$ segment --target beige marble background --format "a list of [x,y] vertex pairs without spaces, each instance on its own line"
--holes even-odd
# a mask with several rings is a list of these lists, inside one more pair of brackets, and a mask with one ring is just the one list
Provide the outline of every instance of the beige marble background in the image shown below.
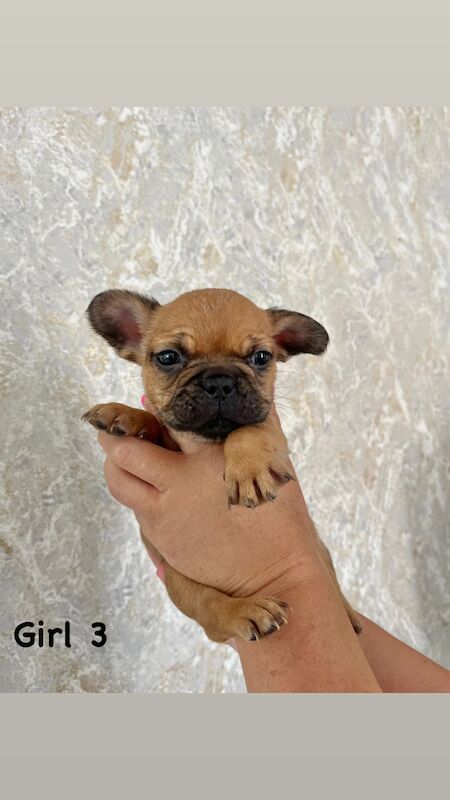
[[[95,433],[80,423],[80,414],[93,403],[110,399],[136,404],[141,393],[137,368],[115,358],[104,343],[90,332],[83,313],[94,293],[112,286],[151,292],[163,302],[190,288],[209,286],[236,288],[260,304],[287,306],[317,317],[331,333],[331,348],[322,360],[307,356],[284,367],[279,379],[280,410],[307,500],[322,535],[332,549],[345,591],[354,605],[400,637],[450,666],[449,546],[449,448],[448,305],[450,181],[449,113],[446,109],[161,108],[57,109],[2,110],[0,120],[1,325],[0,329],[2,484],[0,543],[0,689],[4,691],[235,692],[244,689],[236,657],[230,650],[210,644],[200,630],[170,605],[142,549],[133,516],[107,495]],[[73,624],[72,649],[20,649],[11,638],[15,624],[28,619],[55,625],[68,618]],[[90,623],[100,618],[107,624],[109,641],[101,651],[90,646]]]

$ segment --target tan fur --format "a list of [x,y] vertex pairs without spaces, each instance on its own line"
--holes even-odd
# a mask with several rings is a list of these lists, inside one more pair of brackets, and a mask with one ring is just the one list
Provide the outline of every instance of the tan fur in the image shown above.
[[109,403],[107,404],[99,404],[93,407],[82,416],[82,420],[91,424],[99,430],[104,430],[111,434],[121,436],[134,436],[151,441],[158,444],[161,427],[155,417],[142,410],[132,408],[123,404],[117,403]]
[[273,419],[269,417],[263,422],[252,426],[246,426],[233,431],[226,439],[224,445],[226,490],[230,504],[239,504],[254,508],[262,502],[275,500],[279,486],[294,478],[291,473],[288,457],[288,447],[284,435],[274,423]]
[[[170,424],[170,405],[174,392],[185,384],[199,364],[228,365],[236,361],[256,390],[263,406],[269,409],[273,399],[276,368],[275,361],[289,357],[274,338],[281,327],[283,311],[274,317],[237,293],[227,290],[208,289],[190,292],[163,306],[140,305],[137,317],[142,336],[133,346],[115,345],[120,355],[141,364],[144,388],[157,416],[184,450],[192,451],[202,445],[198,437],[190,433],[172,430]],[[286,438],[269,414],[263,422],[239,427],[231,432],[224,441],[225,472],[224,478],[229,504],[239,504],[252,508],[265,501],[273,501],[280,487],[295,476],[291,475]],[[286,621],[286,604],[275,599],[262,597],[234,598],[183,576],[166,563],[166,586],[170,597],[181,611],[198,622],[212,641],[221,642],[233,637],[257,639],[275,631]],[[115,403],[96,406],[84,415],[84,419],[96,427],[116,435],[132,435],[158,442],[159,425],[151,414]],[[149,356],[153,353],[178,346],[189,352],[189,364],[170,383]],[[317,535],[318,550],[337,587],[355,631],[362,630],[359,618],[341,593],[329,552]],[[262,374],[258,375],[243,360],[251,348],[273,351],[274,358]],[[149,551],[161,558],[148,543]],[[98,332],[110,339],[98,326]]]
[[[165,349],[182,342],[192,357],[192,364],[179,379],[186,382],[199,360],[225,364],[234,358],[242,358],[252,341],[263,347],[273,348],[273,332],[271,322],[266,312],[241,295],[227,290],[199,290],[184,294],[170,303],[159,308],[157,314],[149,315],[148,326],[143,337],[141,364],[144,387],[159,417],[164,421],[166,408],[172,397],[173,389],[168,387],[155,365],[145,357],[145,353]],[[269,403],[272,399],[276,370],[274,359],[264,376],[261,388],[261,397]],[[252,378],[249,368],[246,373]]]

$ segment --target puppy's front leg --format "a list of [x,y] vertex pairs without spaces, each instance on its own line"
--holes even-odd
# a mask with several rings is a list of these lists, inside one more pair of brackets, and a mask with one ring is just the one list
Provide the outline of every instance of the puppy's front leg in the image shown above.
[[272,418],[268,417],[264,422],[250,426],[244,426],[230,433],[224,443],[225,469],[224,476],[229,504],[234,505],[238,504],[253,508],[263,502],[275,499],[279,486],[294,478],[289,462],[287,440]]

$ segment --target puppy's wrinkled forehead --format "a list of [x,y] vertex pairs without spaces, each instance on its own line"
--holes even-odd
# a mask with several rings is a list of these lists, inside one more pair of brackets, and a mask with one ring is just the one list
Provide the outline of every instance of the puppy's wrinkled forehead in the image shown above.
[[93,298],[86,312],[93,329],[113,347],[122,358],[144,365],[149,364],[149,357],[164,349],[184,349],[188,356],[208,358],[228,357],[246,358],[258,349],[266,350],[278,361],[284,361],[301,353],[322,354],[328,345],[328,334],[320,323],[302,313],[277,308],[261,309],[249,300],[236,292],[226,289],[204,289],[185,293],[170,303],[161,306],[154,298],[129,290],[111,289],[100,293]]
[[271,321],[266,312],[244,297],[230,290],[200,290],[184,294],[173,301],[160,307],[151,321],[145,337],[145,347],[154,350],[168,346],[180,346],[193,356],[198,355],[214,357],[231,356],[242,357],[257,346],[263,345],[270,347],[273,334]]

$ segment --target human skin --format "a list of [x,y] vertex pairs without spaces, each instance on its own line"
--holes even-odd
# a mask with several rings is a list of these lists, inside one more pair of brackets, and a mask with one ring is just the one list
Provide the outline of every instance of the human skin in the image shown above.
[[[223,507],[223,458],[220,446],[208,445],[194,456],[171,452],[146,442],[118,439],[101,433],[98,440],[106,453],[105,473],[110,491],[119,501],[135,511],[148,552],[155,557],[154,547],[175,567],[192,578],[233,594],[270,593],[287,601],[291,608],[288,626],[258,643],[235,642],[249,690],[278,692],[359,691],[420,692],[450,692],[450,672],[393,637],[365,617],[363,633],[356,638],[334,587],[316,549],[309,515],[298,483],[287,484],[276,502],[254,510]],[[173,443],[167,438],[166,444],[173,448]],[[161,566],[157,573],[164,578]]]
[[284,600],[290,605],[289,624],[258,642],[235,641],[249,691],[280,692],[379,692],[380,688],[352,628],[334,583],[315,546],[313,528],[298,482],[292,481],[284,487],[274,503],[267,503],[256,509],[228,507],[223,482],[223,450],[220,445],[208,444],[192,455],[168,450],[152,443],[130,438],[122,439],[100,432],[98,441],[106,453],[105,474],[110,492],[118,501],[134,510],[144,538],[176,569],[192,579],[235,596],[247,596],[256,593]]
[[[363,622],[363,629],[358,641],[361,646],[382,691],[386,693],[450,693],[450,671],[435,662],[390,634],[380,626],[359,612],[359,616]],[[143,542],[156,568],[156,574],[164,583],[165,577],[164,566],[155,556],[150,542],[143,537]],[[229,640],[228,644],[237,651],[236,640]]]
[[450,693],[450,671],[430,659],[421,653],[402,642],[369,619],[360,614],[363,622],[363,630],[359,638],[359,642],[384,692],[405,693]]

